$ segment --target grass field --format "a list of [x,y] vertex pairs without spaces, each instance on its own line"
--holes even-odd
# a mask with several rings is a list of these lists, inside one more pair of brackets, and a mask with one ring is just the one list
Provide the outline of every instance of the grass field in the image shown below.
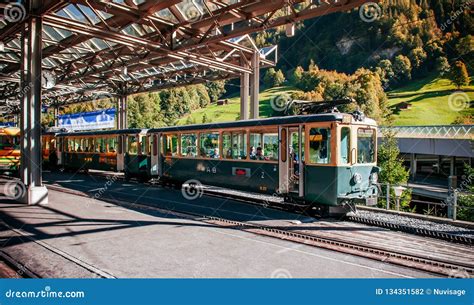
[[[413,81],[408,85],[393,91],[387,93],[389,100],[389,106],[393,112],[395,117],[395,125],[448,125],[453,123],[456,119],[462,115],[469,115],[474,116],[474,108],[470,105],[470,101],[474,100],[474,86],[470,86],[463,88],[464,94],[460,94],[454,95],[456,91],[454,87],[449,80],[435,77],[432,76],[421,80]],[[213,104],[206,108],[197,110],[190,114],[181,118],[178,122],[179,125],[185,125],[189,117],[194,123],[201,123],[205,112],[207,118],[213,122],[225,122],[239,120],[240,104],[240,96],[235,96],[229,99],[229,104],[224,106],[218,106]],[[290,95],[298,90],[292,87],[284,86],[260,91],[260,117],[264,118],[270,116],[272,112],[270,101],[272,97],[284,94]],[[401,104],[410,104],[410,109],[400,109]],[[452,102],[457,99],[461,100],[460,106]]]
[[[240,96],[236,96],[229,99],[229,104],[227,105],[219,106],[215,104],[210,105],[209,107],[197,110],[190,114],[182,118],[178,121],[178,125],[185,125],[189,117],[196,123],[201,124],[204,113],[206,114],[207,118],[216,123],[223,122],[234,121],[239,119],[240,107]],[[274,97],[283,94],[290,95],[298,90],[294,88],[285,86],[283,87],[277,87],[261,91],[259,96],[260,102],[260,117],[264,118],[270,116],[272,111],[270,101]]]
[[[448,125],[453,123],[456,119],[462,115],[474,115],[474,108],[469,104],[474,98],[474,86],[463,87],[464,94],[456,93],[455,87],[451,84],[449,80],[434,77],[430,77],[425,79],[414,81],[408,85],[388,93],[389,101],[389,105],[395,116],[395,125]],[[402,109],[398,108],[403,104],[410,104],[410,109]]]

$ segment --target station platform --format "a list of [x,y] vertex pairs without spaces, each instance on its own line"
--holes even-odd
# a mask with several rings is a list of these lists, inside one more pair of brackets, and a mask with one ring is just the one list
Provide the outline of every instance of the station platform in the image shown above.
[[[264,223],[276,226],[302,225],[315,221],[304,216],[204,195],[199,199],[191,201],[182,199],[180,190],[120,181],[78,174],[45,173],[45,180],[49,190],[49,204],[44,206],[27,206],[6,198],[0,199],[0,252],[17,262],[18,271],[27,270],[36,276],[50,278],[121,278],[138,277],[167,278],[247,278],[290,277],[301,278],[310,277],[327,278],[432,277],[431,274],[385,263],[274,238],[258,235],[228,227],[217,226],[203,221],[198,217],[183,217],[167,211],[185,210],[191,214],[205,213],[209,215]],[[107,191],[99,196],[84,197],[81,193],[97,194],[108,181],[112,181]],[[358,228],[367,231],[367,235],[379,228]],[[116,202],[129,202],[125,205],[110,202],[112,197]],[[158,208],[144,209],[143,204]],[[313,225],[310,229],[314,230],[318,227]],[[134,207],[133,202],[141,205]]]

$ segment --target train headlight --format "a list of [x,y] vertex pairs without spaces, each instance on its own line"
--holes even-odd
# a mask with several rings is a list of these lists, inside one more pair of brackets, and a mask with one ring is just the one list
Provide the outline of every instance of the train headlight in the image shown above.
[[361,174],[357,173],[355,173],[353,177],[353,180],[355,184],[360,184],[362,182],[362,178]]
[[378,182],[378,174],[375,172],[370,175],[370,180],[371,184],[377,184]]

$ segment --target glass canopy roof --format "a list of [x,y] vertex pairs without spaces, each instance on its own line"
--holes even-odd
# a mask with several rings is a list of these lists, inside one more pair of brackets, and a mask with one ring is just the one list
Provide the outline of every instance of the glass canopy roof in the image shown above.
[[[87,0],[72,0],[68,1],[44,0],[41,8],[33,14],[42,16],[43,24],[42,44],[43,48],[42,61],[43,71],[55,77],[55,87],[43,90],[43,101],[47,104],[61,104],[86,101],[99,92],[108,92],[113,96],[161,89],[166,87],[236,77],[244,73],[253,73],[248,64],[256,52],[260,53],[262,67],[274,65],[276,58],[270,61],[271,53],[276,52],[276,46],[266,46],[262,49],[257,49],[249,34],[272,27],[276,27],[340,10],[347,10],[366,1],[354,0],[341,3],[331,0],[326,2],[274,0],[270,1],[252,0]],[[19,6],[26,12],[27,6],[21,1],[13,1],[8,5],[0,5],[0,104],[18,104],[20,87],[21,29],[26,27],[29,14],[25,13],[20,20],[9,20],[8,11],[12,5]]]

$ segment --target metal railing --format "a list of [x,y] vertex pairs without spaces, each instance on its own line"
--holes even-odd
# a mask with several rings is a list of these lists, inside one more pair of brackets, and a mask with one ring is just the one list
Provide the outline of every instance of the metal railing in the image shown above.
[[[410,198],[410,203],[415,204],[423,204],[429,207],[437,207],[442,209],[446,209],[446,215],[443,217],[449,218],[453,220],[457,220],[457,214],[460,209],[474,209],[474,207],[460,205],[458,201],[461,196],[465,196],[474,195],[473,193],[468,192],[462,187],[448,189],[447,198],[441,202],[436,202],[417,200]],[[401,211],[401,206],[402,194],[413,189],[407,185],[391,185],[386,183],[384,184],[379,184],[380,189],[382,192],[378,194],[379,202],[381,198],[383,202],[383,206],[379,206],[387,210]],[[423,215],[439,216],[441,215],[434,215],[429,211],[424,211]],[[402,188],[401,194],[396,194],[395,188]],[[391,193],[394,192],[395,196]],[[472,221],[471,219],[466,221]]]
[[437,125],[435,126],[405,126],[383,127],[383,126],[379,128],[379,135],[382,136],[385,130],[389,129],[395,132],[395,137],[400,138],[427,138],[450,139],[457,139],[474,140],[474,125]]

